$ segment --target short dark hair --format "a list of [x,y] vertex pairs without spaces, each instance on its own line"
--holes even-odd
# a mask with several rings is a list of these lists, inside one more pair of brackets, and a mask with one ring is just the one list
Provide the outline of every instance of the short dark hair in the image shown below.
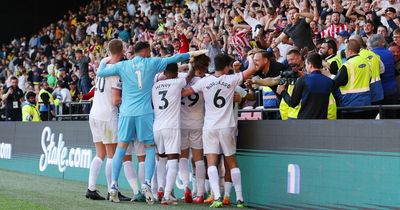
[[193,58],[193,62],[192,65],[194,69],[206,70],[207,71],[210,61],[210,59],[207,55],[203,54],[198,56],[197,56]]
[[388,32],[388,28],[384,25],[379,25],[378,28],[380,27],[385,29],[386,31],[387,32]]
[[268,58],[266,59],[271,60],[272,56],[273,56],[272,53],[265,50],[259,50],[255,52],[254,55],[259,53],[264,58]]
[[29,90],[26,94],[26,99],[28,99],[32,97],[36,97],[36,94],[34,92],[30,91]]
[[322,61],[323,60],[321,56],[318,53],[312,52],[308,54],[306,60],[315,67],[318,68],[323,68]]
[[219,54],[214,57],[215,70],[218,71],[223,71],[225,67],[229,67],[233,60],[232,57],[227,54]]
[[58,82],[57,80],[57,85],[61,88],[65,88],[65,86],[64,82],[59,80]]
[[295,11],[299,12],[299,9],[296,7],[291,7],[286,11],[297,10]]
[[290,47],[287,53],[287,55],[294,54],[300,55],[301,57],[301,54],[300,49],[296,47],[292,47],[291,49]]
[[165,71],[166,72],[173,74],[177,74],[178,72],[178,67],[177,63],[171,63],[167,65]]
[[83,54],[83,51],[80,49],[78,49],[74,52],[76,53]]
[[19,79],[15,76],[11,76],[10,79],[11,80],[17,80]]
[[332,39],[327,39],[323,42],[327,44],[329,49],[333,49],[333,53],[336,54],[337,50],[337,46],[336,42]]
[[137,53],[144,49],[150,48],[150,46],[148,42],[144,42],[141,41],[137,42],[134,48],[135,53]]

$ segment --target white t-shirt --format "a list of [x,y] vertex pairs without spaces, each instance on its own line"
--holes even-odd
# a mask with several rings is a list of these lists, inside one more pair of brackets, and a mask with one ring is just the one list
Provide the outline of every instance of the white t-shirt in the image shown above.
[[396,13],[399,14],[400,10],[400,2],[399,4],[397,0],[395,4],[390,4],[390,2],[386,0],[384,1],[383,1],[379,4],[378,5],[379,7],[383,9],[387,9],[389,7],[394,7],[392,8],[396,9]]
[[[203,93],[195,93],[190,96],[186,97],[183,97],[181,103],[181,128],[184,129],[199,129],[203,128],[204,120],[204,112],[205,114],[204,105],[204,100]],[[186,87],[188,87],[192,86],[202,79],[199,77],[194,77],[188,84]],[[182,73],[183,74],[179,74],[179,77],[186,77],[186,74]]]
[[[110,121],[118,117],[118,108],[112,104],[112,89],[117,89],[121,90],[121,85],[119,77],[114,76],[112,77],[96,77],[95,90],[93,100],[93,104],[90,113],[90,118],[93,118],[97,120],[106,121]],[[111,63],[106,66],[112,65]]]
[[181,94],[182,90],[186,85],[186,78],[177,78],[173,79],[162,80],[157,82],[153,85],[152,92],[152,98],[154,109],[155,118],[153,126],[153,130],[159,130],[167,128],[180,128],[180,114]]
[[204,130],[211,129],[215,129],[236,127],[236,123],[233,114],[233,99],[236,86],[240,85],[243,81],[243,77],[242,73],[231,75],[224,75],[217,77],[213,75],[203,78],[197,82],[192,87],[195,93],[203,92],[205,103],[205,111]]

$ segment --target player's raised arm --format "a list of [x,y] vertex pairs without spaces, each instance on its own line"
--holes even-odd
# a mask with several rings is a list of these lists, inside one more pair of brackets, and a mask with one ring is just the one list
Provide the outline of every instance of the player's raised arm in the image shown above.
[[110,60],[110,57],[106,57],[101,60],[97,73],[97,76],[101,77],[118,76],[119,76],[119,70],[124,67],[123,66],[125,61],[120,62],[108,67],[106,71],[105,69],[107,64]]
[[189,87],[187,88],[186,88],[182,90],[181,95],[182,97],[186,97],[191,95],[195,93],[193,89],[191,88],[193,87]]
[[165,58],[153,58],[153,63],[156,68],[155,68],[157,71],[158,72],[165,70],[166,66],[171,63],[177,63],[188,60],[191,57],[195,57],[199,55],[207,53],[207,50],[197,50],[199,51],[194,51],[187,53],[177,54],[173,56]]

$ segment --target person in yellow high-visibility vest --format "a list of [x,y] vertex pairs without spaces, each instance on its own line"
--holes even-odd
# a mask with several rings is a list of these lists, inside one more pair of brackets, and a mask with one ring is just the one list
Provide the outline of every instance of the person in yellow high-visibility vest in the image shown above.
[[[334,79],[335,84],[335,88],[339,87],[340,93],[340,99],[339,104],[343,107],[366,106],[371,105],[371,99],[370,82],[372,78],[372,72],[371,67],[368,60],[358,55],[360,51],[361,47],[358,41],[352,39],[348,41],[345,51],[347,60],[342,66],[339,70],[336,76],[329,75],[329,73],[325,72],[327,75]],[[350,111],[342,111],[342,117],[345,119],[367,119],[371,117],[368,111],[360,110],[352,110]]]
[[[373,105],[375,103],[373,102],[378,102],[384,99],[384,93],[380,76],[380,74],[384,73],[385,69],[383,64],[379,55],[368,49],[364,41],[361,36],[357,35],[354,35],[349,38],[356,40],[361,46],[361,48],[359,54],[362,58],[364,58],[368,60],[371,68],[371,77],[372,77],[370,82],[371,96],[371,101]],[[377,113],[377,111],[376,110],[375,117]]]
[[322,57],[329,65],[329,70],[331,73],[336,75],[338,70],[339,69],[341,65],[341,61],[337,55],[337,47],[336,42],[332,39],[326,39],[322,44],[320,49],[319,52],[319,53]]
[[41,89],[39,93],[38,101],[40,114],[42,122],[43,121],[48,121],[52,119],[54,114],[54,99],[52,94],[48,91],[49,87],[48,83],[44,81],[44,82],[41,83]]
[[26,95],[26,100],[25,104],[22,108],[22,121],[25,122],[37,122],[41,121],[39,111],[37,108],[36,103],[36,94],[33,92],[28,92]]
[[331,93],[333,89],[334,84],[333,80],[323,75],[321,71],[323,66],[322,63],[322,57],[316,53],[312,53],[307,56],[306,65],[307,74],[297,79],[295,85],[289,85],[289,89],[287,92],[284,85],[278,85],[277,94],[282,94],[282,99],[280,109],[282,115],[282,119],[286,119],[286,109],[287,111],[287,119],[336,119],[336,104]]

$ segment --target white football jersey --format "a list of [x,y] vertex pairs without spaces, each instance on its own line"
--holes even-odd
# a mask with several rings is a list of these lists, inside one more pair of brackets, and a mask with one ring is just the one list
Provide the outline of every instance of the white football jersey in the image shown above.
[[[118,108],[112,104],[112,89],[121,89],[121,85],[119,77],[114,76],[112,77],[106,77],[108,78],[100,77],[96,77],[95,87],[95,91],[92,105],[89,117],[92,118],[103,121],[109,121],[118,117]],[[112,65],[111,63],[106,66]]]
[[153,130],[159,130],[167,128],[180,128],[180,117],[181,95],[182,90],[186,85],[186,78],[177,78],[173,79],[162,80],[157,82],[153,85],[152,92],[152,98],[154,109],[155,118],[153,128]]
[[233,113],[233,99],[236,86],[240,85],[243,81],[243,77],[242,73],[231,75],[224,75],[217,77],[213,75],[203,78],[196,83],[192,87],[195,93],[203,92],[205,103],[205,116],[204,125],[203,129],[216,129],[225,128],[236,127],[236,125]]
[[[203,93],[199,92],[201,93],[196,93],[191,95],[187,97],[183,97],[181,103],[181,128],[184,129],[199,129],[203,128],[204,120],[204,112],[205,114],[204,105],[204,100]],[[202,78],[200,77],[194,77],[188,84],[186,87],[188,87],[192,86]],[[185,78],[187,74],[179,74],[179,77],[183,77]]]

